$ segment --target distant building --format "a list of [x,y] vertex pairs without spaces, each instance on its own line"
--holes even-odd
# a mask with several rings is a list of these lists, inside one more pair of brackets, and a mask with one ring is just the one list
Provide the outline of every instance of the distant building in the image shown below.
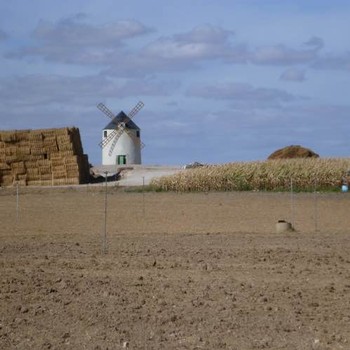
[[105,143],[102,148],[102,165],[118,165],[137,164],[141,164],[141,145],[142,145],[140,137],[141,129],[122,111],[102,130],[102,143],[106,142],[110,138],[109,142]]

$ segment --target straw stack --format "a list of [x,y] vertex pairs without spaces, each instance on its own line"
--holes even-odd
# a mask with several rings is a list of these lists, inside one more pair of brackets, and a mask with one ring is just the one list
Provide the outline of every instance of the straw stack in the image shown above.
[[32,186],[55,185],[68,185],[85,183],[89,181],[89,168],[88,157],[83,152],[79,129],[74,127],[68,128],[56,129],[24,130],[0,131],[0,186],[10,186],[16,184]]

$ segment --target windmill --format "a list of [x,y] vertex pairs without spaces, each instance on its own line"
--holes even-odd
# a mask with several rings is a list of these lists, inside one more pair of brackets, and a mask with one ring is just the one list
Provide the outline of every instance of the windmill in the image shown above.
[[97,106],[103,113],[111,119],[110,123],[103,129],[102,140],[99,144],[102,149],[102,165],[129,164],[141,164],[141,149],[145,146],[140,139],[140,128],[131,119],[143,108],[144,104],[141,100],[127,115],[122,111],[116,115],[107,108],[103,103],[99,103]]

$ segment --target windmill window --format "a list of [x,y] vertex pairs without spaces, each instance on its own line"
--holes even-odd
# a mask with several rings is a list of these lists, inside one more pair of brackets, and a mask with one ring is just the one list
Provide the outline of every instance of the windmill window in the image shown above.
[[107,131],[105,129],[104,134],[104,138],[108,137],[107,136]]
[[139,139],[140,135],[140,131],[138,129],[136,132],[136,135]]

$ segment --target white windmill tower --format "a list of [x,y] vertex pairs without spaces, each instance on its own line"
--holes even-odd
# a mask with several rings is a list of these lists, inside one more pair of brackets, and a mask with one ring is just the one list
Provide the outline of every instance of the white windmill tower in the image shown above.
[[141,164],[141,150],[144,146],[140,138],[140,128],[131,120],[141,109],[145,105],[141,101],[126,115],[122,110],[118,115],[114,115],[103,103],[98,103],[97,107],[112,120],[102,131],[102,140],[99,144],[102,149],[102,165],[114,165],[137,164]]

